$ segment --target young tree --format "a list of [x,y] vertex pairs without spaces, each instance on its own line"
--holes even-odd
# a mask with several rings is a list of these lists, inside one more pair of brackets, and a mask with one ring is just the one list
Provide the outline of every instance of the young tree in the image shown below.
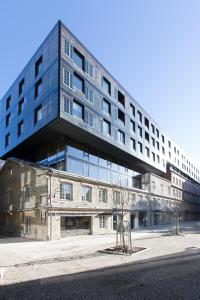
[[181,217],[183,209],[183,203],[180,201],[174,201],[174,202],[171,207],[172,217],[172,228],[174,235],[179,235],[180,233],[180,225]]

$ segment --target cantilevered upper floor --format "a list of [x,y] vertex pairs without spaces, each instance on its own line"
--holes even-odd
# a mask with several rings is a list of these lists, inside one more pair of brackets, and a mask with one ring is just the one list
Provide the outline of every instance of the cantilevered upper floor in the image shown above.
[[11,156],[22,157],[26,154],[35,150],[63,135],[103,154],[108,156],[121,164],[140,172],[151,171],[160,174],[166,172],[167,162],[199,183],[199,171],[196,166],[188,157],[181,148],[174,143],[159,126],[98,61],[68,29],[59,21],[39,48],[1,101],[0,105],[0,135],[1,139],[0,152],[0,157],[5,158]]

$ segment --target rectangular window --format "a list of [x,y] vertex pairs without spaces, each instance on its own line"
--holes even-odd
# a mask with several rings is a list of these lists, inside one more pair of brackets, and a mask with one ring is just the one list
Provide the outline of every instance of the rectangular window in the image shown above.
[[156,141],[156,145],[158,150],[160,149],[159,143],[160,142]]
[[135,122],[132,120],[130,120],[130,127],[131,131],[135,132]]
[[72,101],[69,99],[65,97],[64,98],[64,108],[63,106],[64,112],[66,112],[68,114],[72,115],[73,111],[73,101]]
[[111,115],[111,105],[109,101],[108,101],[104,98],[103,97],[102,105],[102,109],[104,113]]
[[23,93],[24,89],[24,79],[22,79],[19,84],[19,96]]
[[31,234],[31,218],[25,218],[25,233],[27,234]]
[[6,109],[7,111],[10,107],[11,103],[11,96],[9,96],[6,101]]
[[145,147],[146,156],[149,157],[150,156],[150,152],[148,147]]
[[76,73],[74,73],[73,80],[73,86],[77,89],[83,93],[84,93],[84,79]]
[[23,98],[19,101],[18,106],[18,114],[19,116],[22,112],[24,108],[24,98]]
[[125,116],[124,112],[122,112],[119,108],[118,110],[118,119],[122,122],[123,122],[124,125],[125,123]]
[[135,117],[135,106],[134,105],[130,103],[130,107],[131,115]]
[[81,189],[82,201],[92,202],[92,188],[88,186],[82,186]]
[[89,125],[91,127],[95,126],[94,125],[94,117],[93,113],[89,112],[91,111],[85,110],[85,123]]
[[123,107],[125,107],[125,97],[118,89],[118,102],[122,104]]
[[151,138],[153,147],[155,147],[155,139],[153,137]]
[[165,149],[166,148],[162,147],[162,154],[165,154]]
[[146,122],[144,122],[146,127],[149,128],[149,120],[145,117],[144,121]]
[[10,123],[11,114],[9,113],[6,117],[6,127],[8,127]]
[[118,129],[118,141],[123,144],[125,144],[125,133]]
[[162,137],[162,142],[165,143],[165,139],[163,134],[161,137]]
[[23,132],[23,121],[20,121],[18,124],[18,138]]
[[64,40],[64,52],[68,57],[72,59],[73,55],[73,47],[72,46],[66,38]]
[[8,133],[7,135],[6,133],[5,140],[5,147],[7,147],[10,143],[10,133]]
[[85,86],[85,97],[89,102],[94,103],[94,91],[90,88],[87,86]]
[[60,183],[60,199],[63,199],[72,201],[73,199],[72,184],[68,183]]
[[72,74],[68,69],[64,68],[63,71],[63,83],[68,86],[68,87],[73,88],[73,78]]
[[42,118],[42,106],[40,105],[35,109],[34,114],[34,124],[38,123]]
[[145,141],[146,139],[149,143],[149,133],[145,131]]
[[130,138],[131,149],[136,150],[136,143],[134,139],[132,138]]
[[29,202],[30,201],[31,191],[31,187],[27,185],[25,186],[24,187],[24,200],[25,202]]
[[155,127],[152,123],[151,125],[151,129],[153,134],[155,134]]
[[138,120],[142,123],[142,113],[138,110],[137,112],[138,116]]
[[74,46],[73,51],[73,60],[78,67],[83,70],[84,70],[84,57]]
[[102,80],[102,86],[105,92],[109,94],[110,96],[111,94],[111,84],[103,75]]
[[156,133],[158,139],[159,137],[159,131],[156,127]]
[[85,73],[88,74],[92,79],[94,76],[94,68],[92,64],[85,59]]
[[118,191],[113,191],[113,202],[115,205],[119,205],[120,203],[120,192]]
[[138,124],[138,132],[140,137],[142,138],[142,129]]
[[105,135],[109,135],[110,137],[111,133],[111,126],[110,122],[106,121],[108,120],[103,119],[103,132]]
[[157,157],[157,163],[160,163],[160,158],[158,154]]
[[142,143],[138,142],[138,148],[140,153],[144,152],[143,151]]
[[107,189],[101,188],[99,190],[99,202],[106,203],[107,203]]
[[84,106],[75,100],[73,102],[73,116],[75,116],[81,119],[84,119]]
[[107,216],[103,215],[104,216],[99,216],[99,228],[106,228],[107,226]]
[[156,153],[152,152],[152,159],[155,163],[155,154]]
[[41,73],[42,67],[42,58],[43,60],[42,55],[37,61],[35,64],[35,77],[36,77]]
[[42,77],[40,80],[39,79],[35,85],[35,98],[36,98],[41,95],[42,91]]

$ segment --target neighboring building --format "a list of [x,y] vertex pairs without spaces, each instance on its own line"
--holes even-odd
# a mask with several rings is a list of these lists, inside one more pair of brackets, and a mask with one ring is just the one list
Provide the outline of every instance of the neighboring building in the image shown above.
[[[142,207],[134,206],[130,219],[131,224],[143,226],[170,222],[170,212],[172,208],[166,204],[172,201],[183,203],[182,207],[184,218],[193,219],[198,217],[200,201],[200,182],[199,169],[177,144],[173,142],[159,126],[78,40],[63,24],[59,21],[36,52],[0,102],[0,139],[4,142],[0,144],[0,156],[3,160],[11,157],[35,163],[34,170],[42,165],[48,168],[60,170],[64,176],[71,176],[69,180],[77,182],[77,178],[88,183],[100,182],[111,190],[112,186],[125,187],[129,189],[140,190]],[[79,219],[83,213],[82,206],[77,204],[74,199],[71,203],[75,204],[74,213]],[[0,178],[6,169],[8,164],[14,164],[14,160],[8,160],[1,171]],[[19,185],[15,195],[21,195],[23,185]],[[90,233],[95,232],[93,221],[90,220]],[[11,206],[12,210],[7,210],[13,217],[15,209]],[[112,230],[111,220],[106,231]],[[8,180],[3,185],[9,191]],[[3,195],[0,201],[5,202],[7,198]],[[36,235],[40,237],[46,235],[42,232]],[[65,224],[70,224],[70,215],[67,220]],[[46,237],[50,237],[47,229]],[[146,198],[143,202],[143,192]],[[87,210],[93,209],[88,205]],[[111,204],[109,214],[113,208]],[[16,209],[24,211],[22,207]],[[48,227],[47,220],[44,226]],[[19,223],[24,224],[20,218]],[[98,200],[93,197],[93,202]],[[54,174],[60,173],[54,170]],[[90,192],[85,190],[86,195]],[[108,202],[110,198],[108,192]]]

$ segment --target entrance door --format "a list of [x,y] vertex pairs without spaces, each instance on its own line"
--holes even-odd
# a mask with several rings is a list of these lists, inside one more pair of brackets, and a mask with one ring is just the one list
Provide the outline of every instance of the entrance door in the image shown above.
[[139,227],[146,227],[147,226],[146,221],[146,212],[142,211],[140,211],[139,214]]
[[134,229],[135,215],[131,215],[131,229]]
[[80,217],[79,217],[73,216],[75,217],[61,217],[61,237],[68,236],[87,235],[91,234],[91,217],[84,216]]

